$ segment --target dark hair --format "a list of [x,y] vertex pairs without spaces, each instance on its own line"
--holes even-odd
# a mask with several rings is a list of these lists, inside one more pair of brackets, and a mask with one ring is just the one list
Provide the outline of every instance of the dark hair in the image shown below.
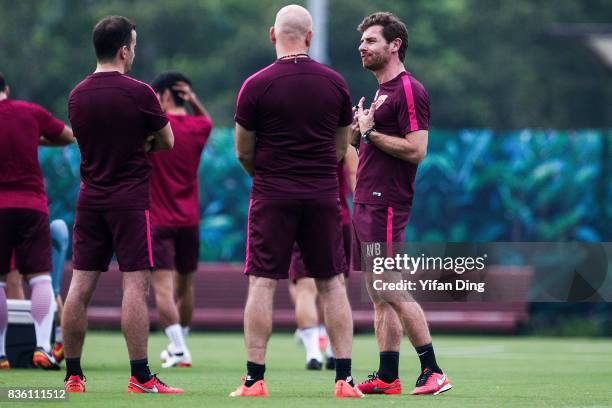
[[136,25],[127,18],[122,16],[107,16],[96,24],[93,30],[93,44],[98,61],[108,61],[114,59],[119,49],[123,46],[130,46],[132,39],[132,30],[136,29]]
[[388,43],[392,42],[394,39],[398,38],[402,41],[398,51],[398,58],[403,62],[405,58],[406,51],[408,47],[408,31],[406,25],[394,15],[389,12],[376,12],[364,18],[357,28],[358,31],[362,33],[372,26],[379,25],[383,27],[383,36]]
[[178,106],[184,106],[185,102],[179,95],[179,92],[172,89],[177,83],[181,81],[186,83],[191,86],[192,84],[190,80],[183,74],[177,71],[169,71],[163,73],[159,75],[152,81],[151,86],[156,93],[162,94],[165,89],[169,89],[171,93],[174,103]]
[[0,92],[3,92],[5,90],[6,86],[6,82],[4,77],[1,71],[0,74]]

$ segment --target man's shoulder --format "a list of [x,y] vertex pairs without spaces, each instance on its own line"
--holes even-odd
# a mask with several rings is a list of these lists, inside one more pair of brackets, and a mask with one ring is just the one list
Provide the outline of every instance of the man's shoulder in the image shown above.
[[411,85],[413,92],[428,94],[423,84],[418,80],[410,73],[408,72],[406,76],[407,80],[403,82],[408,83]]
[[123,90],[133,94],[154,93],[153,89],[146,83],[124,74],[119,75],[96,77],[90,75],[85,78],[75,86],[71,93],[73,95],[83,90],[94,90],[100,88],[115,88],[119,90]]
[[10,110],[16,113],[20,111],[22,115],[26,115],[30,114],[35,116],[40,113],[46,112],[46,109],[40,105],[32,102],[20,100],[15,100],[11,99],[9,105],[8,105]]
[[256,86],[267,83],[274,79],[274,77],[277,75],[278,65],[273,63],[255,72],[246,78],[243,85],[244,86],[250,85],[251,86]]
[[339,73],[330,67],[324,64],[317,62],[312,66],[322,74],[328,77],[332,80],[340,83],[345,84],[346,82],[343,76]]
[[12,108],[10,109],[25,110],[42,109],[42,107],[34,103],[26,101],[20,100],[10,99],[8,102],[8,107]]

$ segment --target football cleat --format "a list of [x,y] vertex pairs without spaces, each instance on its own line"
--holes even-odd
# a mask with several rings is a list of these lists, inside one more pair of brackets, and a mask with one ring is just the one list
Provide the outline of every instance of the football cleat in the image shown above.
[[10,363],[7,357],[3,355],[1,356],[0,357],[0,369],[10,369]]
[[55,359],[58,364],[64,359],[64,350],[63,345],[60,341],[54,345],[54,346],[51,352],[51,354]]
[[364,394],[355,386],[353,386],[345,380],[338,380],[335,385],[335,391],[334,396],[337,398],[363,398]]
[[321,370],[322,368],[322,362],[317,360],[317,359],[312,358],[314,359],[310,359],[307,364],[306,367],[307,370]]
[[37,347],[34,352],[32,361],[33,361],[34,366],[48,370],[59,370],[60,366],[52,355],[44,350],[42,347]]
[[75,375],[68,377],[64,384],[65,391],[71,393],[83,393],[87,391],[85,385],[86,379],[82,378],[78,375]]
[[186,351],[182,353],[173,354],[169,354],[166,360],[162,364],[162,368],[179,367],[191,367],[192,365],[190,353]]
[[171,387],[164,383],[154,373],[148,381],[144,383],[140,383],[133,375],[128,382],[128,393],[147,393],[170,394],[183,394],[184,390],[180,388]]
[[[265,384],[264,380],[257,380],[252,386],[248,387],[244,384],[240,385],[237,389],[229,394],[230,397],[268,397],[269,395],[266,384]],[[243,383],[246,379],[246,377],[242,377]]]
[[192,362],[190,352],[187,350],[181,353],[170,343],[160,354],[160,358],[162,362],[162,368],[177,367],[192,367]]
[[369,374],[367,380],[357,385],[360,391],[365,394],[387,394],[391,395],[396,394],[402,394],[402,388],[401,383],[399,377],[390,383],[386,383],[379,378],[377,372],[373,372],[370,376]]
[[335,362],[335,358],[333,357],[327,357],[325,367],[329,370],[334,370],[336,365]]
[[445,373],[434,373],[430,368],[425,368],[416,381],[416,386],[411,395],[418,395],[430,394],[437,395],[451,389],[452,385],[449,383],[448,378]]

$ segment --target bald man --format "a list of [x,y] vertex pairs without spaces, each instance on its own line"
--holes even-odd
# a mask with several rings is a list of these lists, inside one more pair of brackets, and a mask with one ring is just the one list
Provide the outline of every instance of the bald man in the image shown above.
[[345,80],[333,70],[309,58],[308,52],[312,37],[312,21],[307,9],[291,4],[278,12],[274,26],[270,28],[269,37],[276,50],[277,60],[245,81],[237,96],[236,121],[236,142],[237,156],[244,169],[253,179],[249,210],[245,273],[249,279],[249,290],[244,315],[244,327],[247,352],[247,375],[244,383],[229,396],[268,396],[264,377],[267,342],[272,330],[273,299],[278,279],[287,279],[294,241],[298,243],[308,277],[315,278],[336,361],[335,397],[363,397],[362,393],[355,387],[351,376],[352,316],[342,276],[348,266],[341,256],[343,247],[338,181],[336,171],[338,162],[346,153],[352,119],[351,100]]

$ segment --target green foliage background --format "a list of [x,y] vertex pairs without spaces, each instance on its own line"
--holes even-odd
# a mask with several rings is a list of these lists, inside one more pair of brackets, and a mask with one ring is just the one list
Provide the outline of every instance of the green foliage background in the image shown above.
[[[360,34],[354,29],[365,15],[380,10],[392,11],[405,21],[410,31],[410,48],[406,60],[407,68],[425,85],[431,96],[434,128],[468,128],[516,129],[527,128],[577,129],[612,127],[612,81],[603,66],[581,43],[549,36],[550,29],[557,23],[610,23],[612,19],[612,0],[335,0],[329,0],[329,52],[331,65],[346,77],[354,99],[373,95],[376,87],[375,79],[361,68],[357,48]],[[161,70],[178,69],[192,77],[196,90],[211,112],[218,125],[231,126],[235,96],[245,78],[276,58],[268,37],[268,27],[272,25],[276,11],[289,1],[273,0],[248,1],[243,0],[23,0],[0,0],[0,71],[5,73],[15,97],[37,102],[66,119],[68,93],[95,65],[90,31],[97,20],[109,14],[123,14],[134,20],[138,30],[138,46],[133,76],[149,82]]]
[[[443,131],[432,130],[428,156],[419,168],[412,217],[407,230],[407,238],[412,241],[446,241],[469,242],[510,241],[610,241],[612,231],[603,214],[612,214],[612,186],[604,178],[600,164],[603,134],[597,131],[558,132],[528,130],[498,133],[486,130]],[[217,127],[213,132],[204,153],[199,171],[201,210],[201,261],[243,261],[250,181],[234,157],[233,129]],[[71,226],[79,187],[79,153],[76,145],[63,149],[40,148],[40,158],[49,197],[51,217],[65,219]],[[602,179],[605,183],[607,200],[599,200]]]

